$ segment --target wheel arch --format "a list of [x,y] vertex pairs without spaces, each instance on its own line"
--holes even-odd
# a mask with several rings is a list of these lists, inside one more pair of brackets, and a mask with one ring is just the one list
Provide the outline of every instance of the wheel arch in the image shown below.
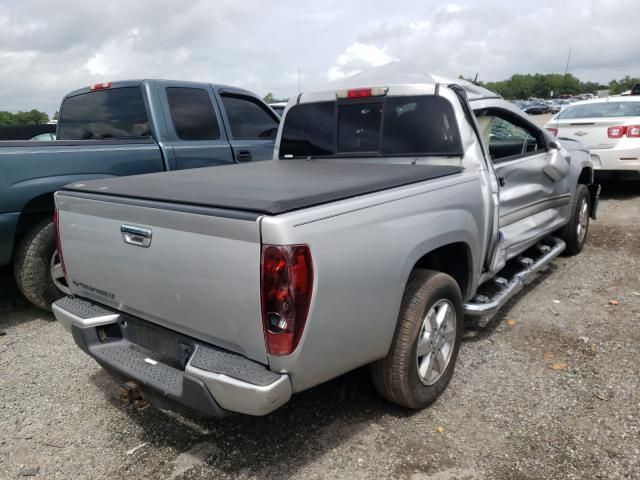
[[21,211],[16,228],[14,236],[14,250],[19,242],[21,237],[32,228],[32,226],[48,216],[52,216],[55,208],[54,196],[54,192],[47,192],[33,198],[25,204]]
[[580,172],[577,182],[579,184],[590,185],[594,183],[594,169],[590,166],[584,166]]
[[468,298],[469,293],[473,286],[473,256],[469,244],[463,241],[457,241],[440,246],[425,253],[416,261],[411,269],[411,272],[418,269],[428,269],[438,271],[450,275],[456,282],[460,288],[463,299]]

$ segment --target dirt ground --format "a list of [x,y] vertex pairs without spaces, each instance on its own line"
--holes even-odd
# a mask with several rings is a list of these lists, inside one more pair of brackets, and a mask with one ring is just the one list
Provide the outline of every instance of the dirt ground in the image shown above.
[[591,225],[588,244],[580,256],[557,259],[551,267],[489,323],[467,331],[454,378],[443,396],[429,409],[412,413],[384,402],[375,392],[364,368],[294,397],[289,404],[263,419],[238,416],[217,420],[185,418],[150,408],[139,411],[119,400],[118,387],[93,360],[77,349],[71,338],[51,316],[29,305],[17,292],[9,271],[0,271],[0,329],[7,333],[0,337],[0,478],[93,479],[139,478],[172,479],[237,478],[306,479],[342,478],[351,479],[392,478],[417,480],[528,479],[640,479],[640,222],[640,183],[606,184],[597,222]]

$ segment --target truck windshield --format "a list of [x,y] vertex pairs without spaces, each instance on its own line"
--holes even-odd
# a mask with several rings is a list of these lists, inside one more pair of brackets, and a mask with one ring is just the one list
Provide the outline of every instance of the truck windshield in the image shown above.
[[383,156],[461,156],[463,152],[458,128],[452,106],[448,100],[438,96],[428,95],[424,96],[390,97],[373,97],[364,99],[344,100],[300,104],[291,108],[285,118],[279,150],[280,159],[319,157]]
[[142,138],[150,136],[149,122],[140,87],[124,87],[90,92],[66,98],[61,109],[58,130],[58,140],[76,140],[126,138]]

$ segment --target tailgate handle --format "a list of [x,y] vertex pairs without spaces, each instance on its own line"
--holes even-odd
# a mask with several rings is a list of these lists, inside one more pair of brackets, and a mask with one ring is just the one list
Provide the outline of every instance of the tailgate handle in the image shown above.
[[149,228],[130,225],[121,225],[121,228],[120,228],[122,236],[124,242],[128,244],[146,248],[150,246],[152,238],[152,230]]

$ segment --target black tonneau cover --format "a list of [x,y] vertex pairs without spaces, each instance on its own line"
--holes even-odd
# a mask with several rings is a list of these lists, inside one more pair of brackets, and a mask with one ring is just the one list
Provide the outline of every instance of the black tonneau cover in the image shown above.
[[262,214],[278,214],[291,211],[454,174],[462,171],[462,167],[441,165],[375,164],[360,162],[331,162],[319,160],[274,160],[260,162],[121,177],[69,184],[63,189],[74,191],[200,206],[255,212]]

